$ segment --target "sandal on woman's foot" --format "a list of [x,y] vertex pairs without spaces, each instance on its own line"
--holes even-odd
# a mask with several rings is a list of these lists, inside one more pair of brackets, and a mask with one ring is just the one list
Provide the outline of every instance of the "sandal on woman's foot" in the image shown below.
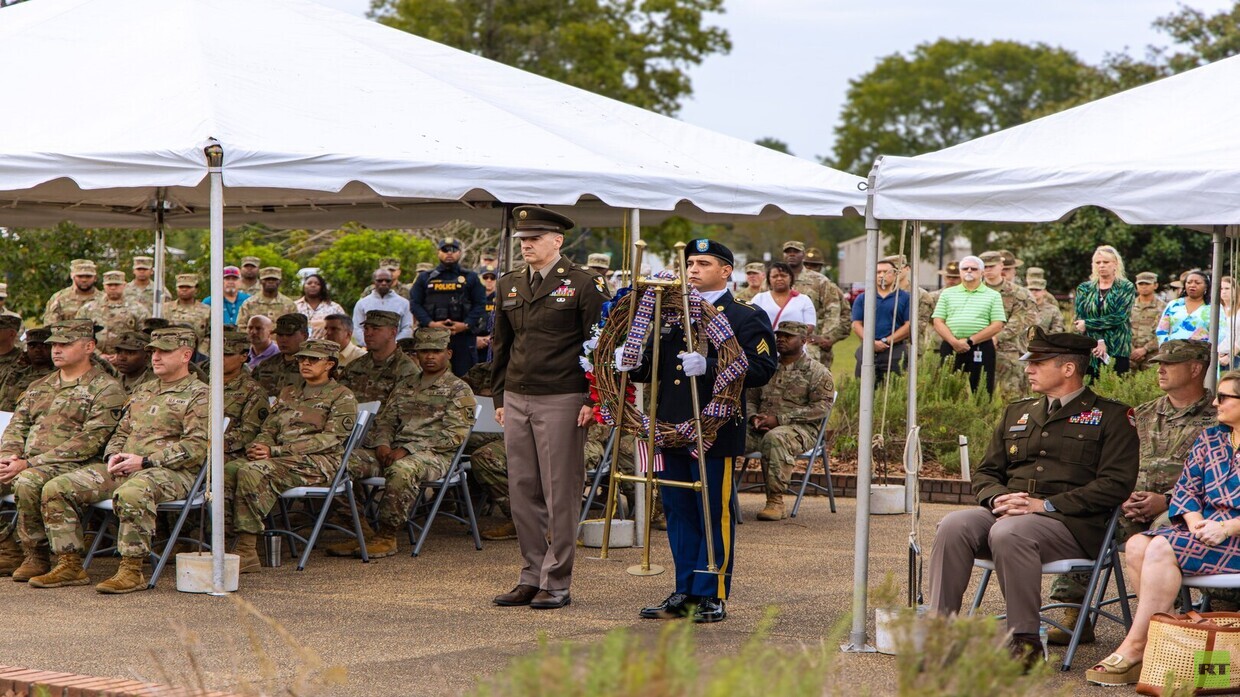
[[1094,684],[1106,686],[1118,686],[1138,683],[1141,672],[1143,661],[1139,660],[1132,661],[1117,653],[1113,653],[1085,673],[1087,681]]

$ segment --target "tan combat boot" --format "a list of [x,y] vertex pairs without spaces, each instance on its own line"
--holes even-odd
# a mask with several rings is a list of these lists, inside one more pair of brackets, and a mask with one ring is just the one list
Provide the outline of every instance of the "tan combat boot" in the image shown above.
[[0,577],[10,575],[24,562],[25,556],[16,538],[15,532],[6,537],[3,542],[0,542]]
[[[360,547],[355,538],[328,546],[326,550],[329,556],[346,557],[360,557]],[[363,516],[360,520],[361,530],[369,548],[376,534],[367,521]],[[346,515],[340,525],[352,531],[352,520],[350,516]]]
[[763,510],[758,513],[757,520],[762,521],[776,521],[781,520],[787,517],[784,507],[782,494],[768,494],[766,504]]
[[147,584],[142,572],[144,557],[122,557],[121,563],[115,575],[95,587],[96,591],[103,594],[120,594],[143,590],[147,590]]
[[[370,558],[380,558],[392,556],[397,552],[397,538],[399,529],[380,524],[380,530],[375,535],[374,540],[367,540],[367,553]],[[357,556],[360,556],[360,548]]]
[[64,553],[59,555],[56,566],[49,572],[29,578],[29,586],[37,588],[53,588],[69,586],[89,585],[89,578],[82,565],[82,556],[77,553]]
[[[1061,623],[1070,630],[1066,632],[1052,626],[1048,629],[1047,644],[1059,646],[1067,646],[1071,639],[1071,631],[1075,626],[1079,616],[1079,610],[1074,608],[1065,608],[1064,613],[1064,618]],[[1080,644],[1090,644],[1095,642],[1094,627],[1087,622],[1083,629]]]
[[233,552],[239,556],[240,573],[258,573],[261,569],[261,564],[257,551],[257,535],[252,533],[238,533],[236,543]]
[[510,540],[517,539],[517,535],[514,523],[510,520],[503,523],[480,532],[480,536],[484,539],[489,540]]
[[26,582],[37,576],[48,573],[51,567],[49,554],[49,550],[45,543],[35,544],[22,543],[23,559],[22,564],[11,572],[12,577],[15,582]]

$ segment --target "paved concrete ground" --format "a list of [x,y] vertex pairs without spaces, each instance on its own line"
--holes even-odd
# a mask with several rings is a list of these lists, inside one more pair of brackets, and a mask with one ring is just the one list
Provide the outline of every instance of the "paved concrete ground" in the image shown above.
[[[672,589],[666,539],[656,535],[652,560],[669,567],[667,574],[650,578],[630,577],[624,569],[641,558],[639,549],[615,550],[610,562],[587,559],[595,550],[580,550],[571,607],[556,612],[491,606],[490,597],[511,587],[516,578],[518,555],[515,541],[486,543],[479,553],[451,522],[441,525],[417,560],[402,554],[368,564],[316,555],[306,571],[298,573],[291,564],[243,577],[240,596],[283,626],[298,642],[317,653],[326,664],[347,667],[349,683],[331,694],[368,695],[441,695],[467,692],[479,677],[501,670],[511,658],[534,650],[540,632],[555,640],[593,642],[610,630],[624,626],[653,637],[660,623],[637,619],[638,608],[661,599]],[[160,679],[159,665],[176,674],[189,674],[183,635],[176,626],[190,627],[201,644],[202,666],[212,687],[221,688],[262,674],[231,601],[177,592],[171,568],[156,590],[117,597],[99,596],[89,587],[43,590],[1,580],[0,597],[6,631],[0,634],[0,664],[108,676]],[[767,605],[782,611],[770,640],[791,649],[819,642],[851,608],[855,501],[841,499],[838,514],[830,513],[825,498],[807,499],[797,520],[758,524],[753,518],[764,499],[752,493],[741,498],[746,523],[739,528],[735,584],[727,622],[702,627],[697,640],[705,657],[736,649],[751,633]],[[871,580],[878,581],[889,571],[905,579],[909,516],[874,517],[870,562]],[[841,679],[877,695],[894,693],[895,659],[879,655],[838,655]],[[1113,626],[1101,626],[1099,644],[1082,648],[1073,672],[1055,677],[1047,688],[1081,694],[1101,694],[1102,688],[1085,688],[1082,671],[1118,644],[1122,634]],[[954,507],[930,504],[923,509],[922,538],[928,551],[936,522]],[[282,673],[289,675],[288,652],[271,631],[263,631]],[[90,571],[94,581],[102,580],[116,568],[115,560],[102,560]],[[997,587],[988,595],[987,610],[998,611],[1000,599]]]

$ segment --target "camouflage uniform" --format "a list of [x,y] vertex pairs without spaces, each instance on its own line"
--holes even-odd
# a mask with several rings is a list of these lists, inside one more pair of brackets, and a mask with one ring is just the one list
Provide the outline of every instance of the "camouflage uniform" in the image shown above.
[[[43,516],[50,545],[56,554],[86,552],[79,516],[83,508],[111,496],[118,520],[117,547],[122,557],[143,558],[148,554],[156,523],[156,508],[159,503],[185,497],[207,453],[209,417],[208,410],[209,388],[190,374],[173,382],[149,381],[135,391],[104,453],[104,460],[51,480],[43,488]],[[128,475],[114,476],[108,472],[107,459],[121,453],[141,455],[149,459],[150,466]],[[189,345],[194,341],[175,328],[156,331],[151,342],[164,341],[170,332]]]
[[[368,352],[351,363],[343,371],[339,379],[342,384],[350,389],[359,403],[379,401],[381,406],[371,433],[375,432],[384,424],[390,430],[398,417],[394,415],[391,405],[394,399],[394,391],[405,388],[401,384],[421,374],[421,370],[413,359],[397,348],[386,360],[379,361],[373,352]],[[373,438],[368,438],[368,442],[373,442]]]
[[[225,491],[231,498],[232,521],[237,532],[255,534],[263,532],[265,518],[275,505],[281,493],[291,487],[323,485],[332,478],[340,464],[345,442],[353,429],[357,415],[357,402],[347,388],[332,379],[325,384],[290,386],[282,390],[271,413],[264,422],[260,434],[251,442],[270,446],[271,452],[269,459],[258,460],[236,459],[225,464]],[[317,345],[327,344],[336,348],[335,342],[309,341],[302,348],[303,356]]]
[[919,330],[920,345],[918,349],[919,353],[924,353],[928,350],[934,351],[943,340],[933,328],[932,315],[942,289],[931,291],[923,291],[918,299],[917,319]]
[[3,381],[4,377],[12,370],[17,367],[24,355],[23,351],[15,346],[13,350],[6,354],[0,355],[0,381]]
[[274,321],[282,315],[297,312],[295,300],[278,292],[275,298],[269,299],[264,296],[260,290],[255,294],[250,296],[239,308],[237,324],[238,328],[247,327],[250,318],[256,315],[263,315]]
[[1158,350],[1158,342],[1155,332],[1158,323],[1166,307],[1166,303],[1156,297],[1149,303],[1143,303],[1139,297],[1134,300],[1131,311],[1130,318],[1132,333],[1132,345],[1133,349],[1144,347],[1148,350],[1145,356],[1141,361],[1131,361],[1134,368],[1144,368],[1149,360]]
[[1029,330],[1038,324],[1038,307],[1028,289],[1006,280],[996,285],[986,284],[1001,294],[1007,321],[1002,330],[995,336],[997,385],[1008,399],[1017,399],[1027,393],[1023,365],[1018,358],[1025,352]]
[[132,395],[136,388],[148,381],[156,379],[156,375],[148,365],[141,373],[132,376],[121,373],[118,379],[121,386],[128,395]]
[[149,314],[141,305],[124,298],[114,302],[104,297],[100,297],[80,307],[76,316],[81,319],[89,319],[103,328],[97,335],[98,344],[107,352],[111,352],[122,333],[130,331],[138,331]]
[[[422,484],[439,479],[445,475],[453,457],[475,422],[475,398],[468,385],[448,369],[433,378],[423,375],[411,379],[393,393],[390,410],[395,418],[385,423],[377,422],[368,441],[371,447],[357,450],[349,465],[351,475],[359,479],[381,475],[386,481],[378,512],[379,523],[387,530],[403,528]],[[374,450],[383,446],[404,450],[409,454],[381,469]],[[443,332],[443,340],[446,346],[447,333]]]
[[240,454],[257,436],[270,412],[268,393],[243,368],[238,376],[225,384],[224,389],[225,406],[223,415],[230,420],[228,429],[224,437],[224,450],[226,454]]
[[55,370],[54,366],[35,366],[29,362],[28,358],[24,356],[15,362],[14,366],[6,372],[0,384],[0,411],[14,411],[19,399],[22,395],[33,382],[47,375]]
[[266,392],[268,396],[273,397],[281,394],[284,389],[291,386],[299,388],[305,384],[300,372],[297,359],[278,354],[261,363],[253,369],[251,376]]
[[[1048,292],[1040,302],[1035,298],[1038,313],[1037,326],[1041,327],[1046,333],[1063,333],[1065,329],[1062,313],[1058,301]],[[1151,335],[1154,330],[1151,325]]]
[[191,327],[195,332],[198,338],[197,350],[206,355],[209,351],[209,335],[210,307],[198,301],[194,301],[190,303],[182,303],[178,301],[164,305],[163,316],[172,325],[182,324]]
[[[769,383],[763,387],[746,390],[747,412],[751,417],[758,413],[775,416],[780,424],[765,433],[747,427],[746,452],[761,452],[762,467],[765,471],[767,495],[783,496],[797,456],[812,447],[823,418],[831,406],[835,389],[830,370],[807,356],[802,356],[790,364],[781,363]],[[799,323],[780,323],[780,328]]]
[[[0,485],[0,494],[16,493],[18,537],[26,544],[38,544],[46,541],[41,513],[41,495],[44,485],[54,478],[73,471],[98,455],[117,424],[126,396],[116,381],[93,365],[86,373],[74,380],[64,380],[58,371],[33,383],[18,402],[11,421],[0,441],[0,456],[20,457],[29,460],[28,467],[7,485]],[[3,540],[12,532],[7,527],[0,535]]]
[[148,315],[153,313],[155,284],[152,282],[143,288],[136,285],[136,280],[132,280],[126,283],[125,292],[125,298],[141,306],[147,311]]
[[70,286],[55,293],[49,300],[46,306],[43,318],[43,325],[50,325],[63,320],[76,318],[79,310],[86,304],[103,296],[98,290],[93,289],[89,294],[79,295],[75,286]]
[[[793,289],[800,293],[808,296],[815,306],[817,322],[816,331],[818,336],[838,342],[848,337],[851,331],[851,306],[838,286],[823,274],[803,268],[793,283]],[[807,354],[829,368],[833,361],[833,348],[820,348],[812,344],[806,344]]]

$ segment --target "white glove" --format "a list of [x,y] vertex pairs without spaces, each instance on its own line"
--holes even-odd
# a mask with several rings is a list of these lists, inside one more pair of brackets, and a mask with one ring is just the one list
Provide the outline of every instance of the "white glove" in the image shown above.
[[627,372],[638,368],[641,364],[641,358],[639,355],[636,363],[629,364],[624,359],[624,348],[620,347],[615,350],[615,361],[616,369],[620,372]]
[[707,364],[706,358],[702,354],[695,352],[686,352],[676,355],[681,361],[685,374],[689,377],[697,377],[706,374]]

